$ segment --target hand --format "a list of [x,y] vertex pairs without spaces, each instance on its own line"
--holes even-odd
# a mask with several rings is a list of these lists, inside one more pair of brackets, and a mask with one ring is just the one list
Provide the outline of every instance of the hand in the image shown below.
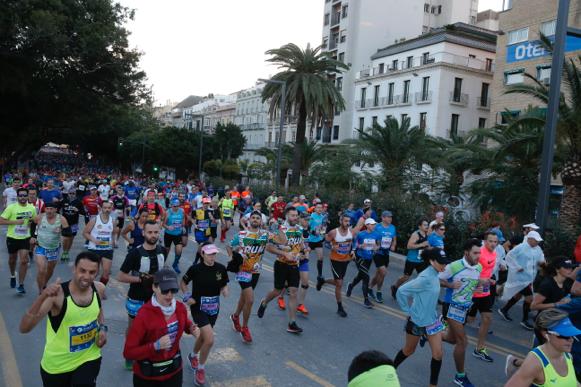
[[104,331],[101,331],[97,332],[97,338],[96,343],[97,347],[101,348],[106,344],[107,340],[107,333]]
[[134,244],[134,239],[132,238],[130,239],[129,240],[129,244],[132,245]]
[[29,241],[31,242],[29,242],[31,246],[36,244],[36,238],[32,237],[31,237]]
[[190,297],[186,302],[187,305],[191,306],[196,304],[196,302],[194,298]]
[[23,225],[25,221],[24,219],[18,219],[14,221],[15,223],[13,224],[18,225]]
[[567,297],[563,299],[557,302],[556,301],[556,305],[561,305],[568,304],[571,300],[571,298]]
[[190,331],[191,335],[192,335],[197,339],[199,337],[200,333],[200,331],[198,327],[195,323],[192,323],[191,328],[190,326]]
[[285,252],[284,255],[288,261],[295,261],[296,259],[296,257],[290,252]]
[[168,350],[170,349],[172,345],[171,340],[169,334],[167,334],[163,336],[156,342],[159,344],[159,349],[162,350]]
[[224,297],[228,297],[229,293],[229,289],[228,287],[224,287],[221,292],[222,296]]
[[61,286],[61,281],[60,277],[58,277],[55,282],[49,285],[42,291],[41,295],[42,295],[47,298],[49,297],[53,297],[57,296],[60,290]]
[[455,281],[451,284],[451,288],[454,289],[458,289],[462,286],[462,282],[460,281]]

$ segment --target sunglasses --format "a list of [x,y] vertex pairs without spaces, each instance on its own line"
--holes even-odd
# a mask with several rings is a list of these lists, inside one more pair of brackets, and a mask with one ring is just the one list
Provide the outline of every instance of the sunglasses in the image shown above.
[[19,195],[21,194],[17,195],[19,197],[24,198],[28,198],[28,194]]
[[170,289],[166,290],[163,290],[161,291],[162,295],[166,295],[170,293],[172,294],[176,294],[178,293],[178,289]]
[[569,340],[571,339],[576,340],[578,339],[574,336],[563,336],[559,334],[556,332],[552,331],[548,331],[548,333],[557,338],[565,340]]
[[444,228],[439,228],[439,231],[446,231],[446,229]]

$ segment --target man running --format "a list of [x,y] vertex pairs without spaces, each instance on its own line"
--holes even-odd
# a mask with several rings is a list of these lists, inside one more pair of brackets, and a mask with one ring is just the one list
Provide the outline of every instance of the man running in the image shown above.
[[118,185],[115,190],[116,194],[110,198],[113,204],[114,216],[116,218],[116,222],[117,244],[120,236],[120,231],[124,228],[125,218],[129,216],[129,201],[125,195],[125,191],[121,185]]
[[2,204],[5,209],[8,205],[13,204],[18,202],[17,197],[17,189],[21,187],[22,181],[19,177],[14,177],[12,180],[12,185],[3,190],[3,199]]
[[323,207],[321,203],[317,203],[314,210],[309,219],[309,234],[307,240],[310,250],[310,251],[314,251],[317,257],[317,285],[321,284],[325,282],[323,275],[323,240],[325,236],[327,226],[325,217],[322,215],[323,211]]
[[228,192],[224,198],[219,202],[219,206],[221,219],[221,235],[220,240],[223,244],[225,241],[227,231],[231,228],[233,220],[234,212],[235,205],[233,199],[231,197],[231,192]]
[[[382,211],[382,222],[376,225],[375,232],[380,235],[381,239],[379,248],[376,252],[373,257],[377,269],[373,278],[370,283],[369,290],[369,296],[377,302],[382,304],[383,302],[382,288],[385,276],[387,275],[387,269],[389,265],[389,259],[390,251],[395,251],[397,246],[397,235],[395,226],[392,223],[393,216],[391,211]],[[377,289],[377,293],[373,294],[373,289],[376,285]]]
[[104,323],[104,316],[101,302],[105,287],[94,280],[99,272],[99,256],[89,252],[82,252],[76,257],[73,269],[73,276],[71,280],[61,284],[59,279],[44,290],[21,319],[19,329],[21,333],[29,333],[44,317],[49,316],[46,325],[46,341],[40,371],[44,387],[95,387],[101,364],[101,348],[106,344],[108,327]]
[[83,231],[83,235],[89,242],[88,250],[96,254],[102,258],[102,274],[100,280],[105,286],[108,283],[113,259],[113,250],[116,242],[116,231],[111,213],[113,206],[112,202],[108,201],[102,203],[100,213],[86,225]]
[[[227,249],[234,262],[239,265],[236,280],[239,284],[241,288],[241,292],[236,310],[230,317],[235,331],[240,333],[245,343],[252,343],[252,338],[248,325],[254,299],[254,290],[258,282],[261,268],[261,261],[269,239],[269,235],[267,231],[261,228],[262,214],[258,212],[253,212],[250,216],[249,224],[246,230],[239,231]],[[243,319],[241,326],[239,317],[242,312]]]
[[156,202],[156,192],[153,190],[149,190],[146,195],[145,202],[140,205],[137,212],[146,211],[148,214],[148,220],[156,222],[161,222],[164,216],[164,209],[160,204]]
[[280,294],[285,287],[289,290],[289,305],[288,310],[289,320],[287,332],[295,334],[301,333],[304,330],[298,326],[296,322],[297,296],[297,290],[300,279],[298,267],[299,262],[304,253],[303,229],[298,225],[299,218],[297,209],[294,207],[290,207],[285,210],[286,222],[279,229],[277,235],[272,238],[273,243],[267,245],[267,251],[277,255],[277,259],[274,265],[274,289],[268,293],[261,302],[257,313],[259,318],[262,318],[269,302]]
[[454,345],[453,355],[456,368],[454,383],[459,386],[468,387],[473,386],[465,372],[465,353],[468,342],[464,326],[466,321],[467,313],[471,306],[473,293],[478,285],[482,267],[479,262],[481,253],[481,242],[477,239],[470,239],[464,245],[464,255],[462,259],[447,265],[444,271],[439,274],[440,283],[442,287],[446,289],[444,299],[442,314],[448,323],[449,329],[443,336],[442,340]]
[[376,221],[372,218],[367,218],[364,223],[366,230],[359,232],[356,238],[355,262],[359,273],[347,287],[346,296],[350,297],[353,289],[361,280],[362,284],[362,290],[364,298],[364,306],[367,308],[372,308],[373,306],[369,299],[369,271],[373,256],[379,247],[380,235],[375,232]]
[[18,294],[25,294],[24,282],[28,268],[31,231],[31,226],[37,214],[34,206],[28,202],[29,193],[27,189],[23,188],[17,188],[17,202],[7,206],[0,216],[0,225],[8,225],[6,236],[6,241],[9,258],[9,267],[11,276],[10,281],[10,288],[16,288],[16,277],[15,277],[17,258],[19,262],[18,279],[18,286],[17,290]]
[[39,196],[45,203],[53,203],[51,202],[59,203],[62,199],[62,195],[61,190],[54,186],[54,179],[48,179],[45,187],[40,191]]
[[164,236],[164,245],[167,251],[168,255],[171,249],[171,245],[174,244],[175,253],[172,267],[176,273],[180,274],[179,263],[183,249],[182,240],[182,235],[183,235],[186,222],[186,216],[183,209],[180,206],[179,199],[176,198],[171,201],[171,207],[167,212],[163,224],[163,228],[165,229]]
[[67,221],[71,229],[69,234],[63,237],[63,251],[61,257],[61,262],[69,262],[69,253],[73,243],[74,238],[77,234],[79,229],[79,216],[85,214],[85,209],[80,199],[77,197],[75,192],[72,192],[63,199],[63,205],[61,209],[61,213]]
[[[167,254],[166,250],[158,244],[160,233],[160,228],[158,224],[148,220],[143,227],[144,239],[143,243],[135,248],[130,250],[121,266],[117,278],[119,282],[130,284],[126,302],[126,309],[128,316],[128,325],[126,333],[128,332],[138,311],[146,302],[150,300],[153,294],[153,275],[163,268]],[[131,369],[132,361],[125,360],[125,365],[127,369]]]

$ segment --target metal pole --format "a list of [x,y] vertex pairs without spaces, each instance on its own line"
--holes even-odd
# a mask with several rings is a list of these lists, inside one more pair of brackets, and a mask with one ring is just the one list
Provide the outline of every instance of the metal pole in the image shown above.
[[204,117],[202,114],[201,118],[200,135],[199,155],[199,160],[198,177],[201,181],[202,171],[202,160],[203,144],[204,124]]
[[551,175],[555,149],[556,129],[558,118],[558,111],[560,100],[561,75],[563,70],[564,56],[570,0],[559,0],[559,4],[556,27],[555,39],[552,57],[552,61],[549,96],[543,146],[540,176],[540,181],[537,207],[536,220],[542,232],[546,229],[550,191]]
[[286,82],[281,82],[281,103],[280,107],[281,111],[280,116],[280,122],[279,131],[278,146],[276,164],[276,179],[275,185],[277,193],[279,190],[281,169],[282,149],[282,139],[285,116],[286,91]]
[[145,175],[144,159],[145,155],[145,139],[144,137],[142,144],[142,161],[141,165],[142,175]]

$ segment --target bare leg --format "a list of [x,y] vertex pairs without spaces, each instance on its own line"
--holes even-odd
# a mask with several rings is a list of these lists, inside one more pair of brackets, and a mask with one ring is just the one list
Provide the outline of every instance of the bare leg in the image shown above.
[[492,322],[492,317],[491,313],[487,312],[483,313],[481,313],[481,321],[478,333],[477,348],[478,350],[482,349],[485,345],[486,339],[490,326]]
[[206,362],[209,355],[211,349],[214,343],[214,334],[211,325],[206,325],[200,329],[200,337],[196,341],[194,348],[194,353],[200,353],[199,361],[203,366]]
[[46,284],[45,279],[47,271],[47,264],[46,257],[44,256],[39,255],[35,255],[35,261],[37,269],[37,273],[36,280],[39,293],[40,294],[41,293],[44,286]]
[[16,271],[17,255],[18,257],[17,253],[12,253],[14,254],[9,254],[9,259],[8,264],[9,262],[9,268],[11,276],[15,276]]
[[19,268],[18,277],[19,283],[21,286],[24,282],[28,268],[29,258],[28,254],[29,250],[20,250],[18,251],[19,261]]
[[289,317],[290,321],[295,321],[296,319],[297,297],[297,288],[295,287],[289,287],[288,289],[290,293],[289,298],[289,305],[288,309]]
[[304,303],[309,285],[309,272],[300,272],[300,285],[301,287],[299,291],[298,300],[298,304],[300,305],[304,304]]

